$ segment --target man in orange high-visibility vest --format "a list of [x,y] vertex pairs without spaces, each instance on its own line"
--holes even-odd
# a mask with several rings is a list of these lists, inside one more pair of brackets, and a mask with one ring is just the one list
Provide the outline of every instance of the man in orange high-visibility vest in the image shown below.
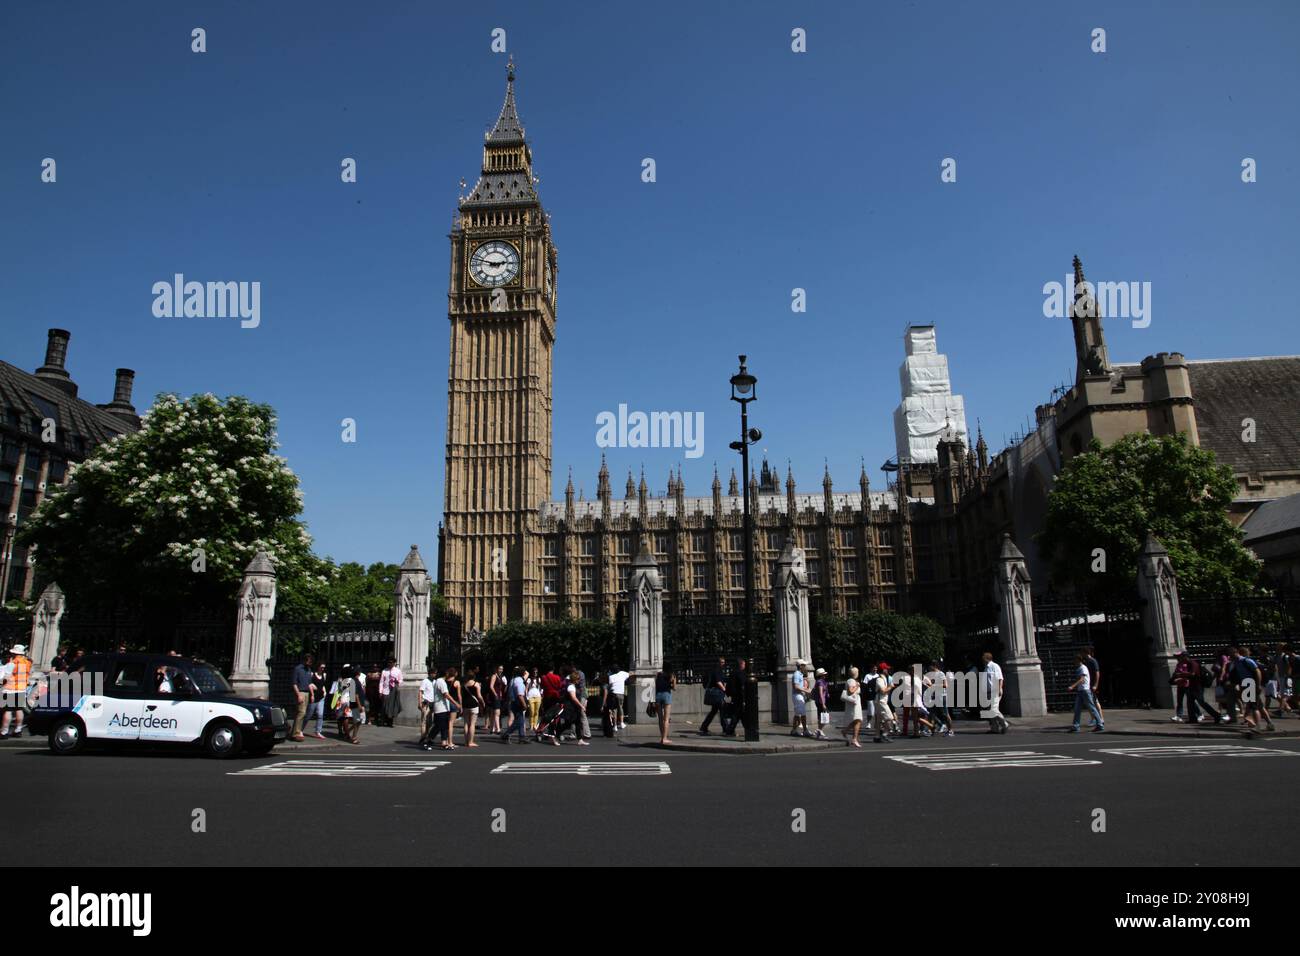
[[26,645],[16,644],[10,650],[10,659],[4,666],[2,671],[3,675],[3,714],[0,718],[0,740],[10,735],[11,721],[14,725],[13,736],[22,737],[24,715],[23,704],[31,674],[32,662],[26,655]]

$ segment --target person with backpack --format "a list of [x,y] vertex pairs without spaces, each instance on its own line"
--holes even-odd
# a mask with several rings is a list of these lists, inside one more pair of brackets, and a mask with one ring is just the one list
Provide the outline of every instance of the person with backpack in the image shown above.
[[340,737],[353,744],[359,744],[359,728],[361,716],[364,712],[364,700],[360,695],[353,668],[349,665],[345,665],[340,674],[333,697],[333,703]]
[[[701,736],[707,736],[710,732],[709,728],[712,721],[724,708],[726,699],[726,657],[720,656],[715,666],[710,672],[704,684],[703,697],[703,703],[711,709],[701,723],[698,731]],[[726,723],[725,716],[722,720],[724,732]]]
[[726,706],[722,719],[724,736],[735,736],[737,727],[742,725],[744,720],[744,699],[747,676],[747,660],[739,656],[726,681]]

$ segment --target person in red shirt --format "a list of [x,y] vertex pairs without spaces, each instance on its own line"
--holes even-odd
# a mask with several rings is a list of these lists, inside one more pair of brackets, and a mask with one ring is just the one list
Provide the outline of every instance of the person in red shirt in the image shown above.
[[564,697],[564,680],[556,671],[555,665],[550,664],[540,680],[540,684],[542,696],[541,703],[541,710],[542,716],[534,733],[536,738],[540,739],[541,730],[547,725],[547,716],[554,714],[554,708],[563,705]]

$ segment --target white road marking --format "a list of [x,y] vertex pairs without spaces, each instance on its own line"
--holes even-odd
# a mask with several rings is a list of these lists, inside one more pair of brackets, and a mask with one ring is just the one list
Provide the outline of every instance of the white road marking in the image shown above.
[[416,777],[446,765],[450,761],[368,760],[354,761],[319,759],[297,759],[230,772],[229,775],[277,776],[281,777],[296,776],[351,777],[362,778],[405,778]]
[[1158,747],[1106,748],[1095,752],[1142,758],[1206,757],[1252,757],[1299,756],[1296,752],[1282,749],[1226,744],[1204,744]]
[[671,774],[670,766],[665,762],[633,761],[530,761],[504,763],[490,772],[494,774],[517,774],[550,775],[561,774],[591,776],[639,775],[644,776]]
[[1100,765],[1101,761],[1030,751],[1000,751],[996,752],[965,753],[956,752],[910,756],[887,755],[885,759],[931,770],[950,770],[996,768],[1086,766]]

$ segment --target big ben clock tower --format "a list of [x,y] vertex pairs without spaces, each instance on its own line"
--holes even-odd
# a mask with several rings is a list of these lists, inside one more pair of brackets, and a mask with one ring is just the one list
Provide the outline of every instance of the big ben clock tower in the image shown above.
[[444,515],[440,544],[439,580],[444,594],[467,628],[485,629],[509,619],[539,619],[541,539],[536,532],[541,506],[551,495],[552,443],[552,352],[555,336],[555,280],[558,264],[547,217],[535,189],[531,151],[517,112],[511,61],[504,103],[494,127],[484,137],[482,173],[469,195],[461,199],[452,232],[448,302],[450,329]]

